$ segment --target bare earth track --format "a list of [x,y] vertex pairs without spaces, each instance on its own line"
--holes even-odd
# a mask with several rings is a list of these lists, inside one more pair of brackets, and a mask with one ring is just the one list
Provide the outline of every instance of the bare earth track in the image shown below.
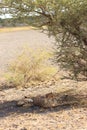
[[9,60],[13,59],[17,53],[21,51],[21,48],[22,50],[24,46],[29,46],[31,48],[49,48],[49,46],[52,46],[52,42],[53,40],[48,38],[46,35],[46,34],[41,33],[41,31],[32,30],[28,30],[26,31],[20,31],[8,32],[0,33],[0,70],[2,70],[6,69],[6,66],[9,62]]
[[[43,85],[42,83],[40,86],[33,87],[32,85],[30,88],[24,88],[19,90],[15,88],[6,88],[5,86],[1,89],[0,90],[0,130],[87,130],[87,108],[85,105],[84,107],[80,106],[79,107],[75,106],[66,106],[68,105],[63,106],[59,106],[55,108],[50,109],[44,109],[36,106],[30,107],[24,106],[26,107],[17,107],[16,105],[16,101],[23,98],[25,96],[34,96],[40,94],[45,94],[51,92],[56,92],[61,88],[59,87],[74,88],[78,87],[83,88],[85,87],[86,91],[85,92],[85,96],[87,93],[87,81],[77,82],[69,80],[62,80],[64,81],[59,80],[57,83],[53,82],[49,82]],[[18,53],[21,51],[22,47],[25,43],[29,45],[29,47],[40,48],[38,47],[44,48],[42,47],[49,49],[49,45],[50,46],[53,39],[49,39],[46,35],[37,30],[28,30],[26,31],[20,31],[14,32],[0,33],[0,70],[1,72],[5,72],[8,64],[11,59],[15,58],[16,53]]]

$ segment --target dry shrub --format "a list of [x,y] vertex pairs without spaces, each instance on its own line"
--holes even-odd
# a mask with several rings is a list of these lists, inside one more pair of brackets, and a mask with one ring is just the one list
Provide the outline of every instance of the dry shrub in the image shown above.
[[9,68],[9,72],[6,76],[9,82],[13,83],[16,86],[25,87],[29,87],[31,85],[37,85],[41,83],[42,82],[44,82],[51,79],[53,75],[57,72],[57,68],[52,65],[50,61],[53,56],[53,54],[48,51],[39,49],[35,50],[36,49],[31,49],[27,47],[23,49],[22,53],[18,56],[17,57],[15,61],[14,59],[14,61],[10,63]]
[[84,45],[79,45],[73,42],[75,41],[73,40],[72,44],[65,43],[65,44],[61,46],[59,50],[58,49],[54,52],[56,52],[55,59],[57,63],[60,67],[61,69],[66,71],[70,74],[69,77],[76,80],[80,80],[84,79],[87,80],[87,49],[86,45],[84,48]]
[[24,26],[22,27],[8,27],[0,28],[0,33],[6,32],[10,32],[21,31],[25,30],[38,29],[32,26]]

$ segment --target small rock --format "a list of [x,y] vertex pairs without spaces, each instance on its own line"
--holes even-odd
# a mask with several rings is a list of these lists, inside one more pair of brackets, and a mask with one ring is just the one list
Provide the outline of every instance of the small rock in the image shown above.
[[18,125],[14,124],[12,125],[14,128],[18,128]]
[[25,128],[21,128],[20,130],[27,130],[27,128],[23,127]]
[[16,104],[16,106],[20,107],[24,105],[24,101],[18,101]]

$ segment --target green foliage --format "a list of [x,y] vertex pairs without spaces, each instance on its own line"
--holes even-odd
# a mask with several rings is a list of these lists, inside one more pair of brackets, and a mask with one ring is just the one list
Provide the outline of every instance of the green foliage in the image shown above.
[[48,81],[48,80],[52,78],[53,75],[57,72],[57,68],[52,65],[51,65],[50,61],[47,61],[54,56],[50,53],[44,50],[42,50],[36,49],[38,50],[29,49],[28,47],[26,48],[25,48],[21,54],[17,57],[15,61],[11,62],[11,64],[9,66],[9,73],[6,74],[6,77],[10,83],[11,81],[15,86],[19,86],[23,87],[27,86],[40,84],[42,82]]
[[27,16],[32,15],[32,16],[36,15],[40,16],[44,18],[44,20],[39,19],[42,26],[44,25],[46,26],[49,33],[49,36],[54,36],[57,44],[56,59],[57,63],[62,67],[68,70],[73,73],[77,78],[79,74],[81,74],[87,76],[87,67],[86,69],[87,63],[87,0],[28,0],[7,0],[6,3],[9,7],[9,11],[16,17],[21,15],[22,16]]

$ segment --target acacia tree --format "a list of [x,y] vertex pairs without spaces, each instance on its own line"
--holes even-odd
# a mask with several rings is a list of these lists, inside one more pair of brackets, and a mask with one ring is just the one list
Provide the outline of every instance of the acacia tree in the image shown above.
[[39,24],[43,26],[44,24],[47,28],[49,36],[54,36],[56,41],[56,46],[57,48],[55,52],[56,52],[56,61],[62,68],[70,71],[76,77],[78,77],[79,74],[81,74],[87,77],[87,0],[7,0],[5,2],[7,6],[8,4],[9,10],[9,12],[15,16],[26,16],[33,15],[31,16],[37,15],[41,17],[43,19],[39,19]]

